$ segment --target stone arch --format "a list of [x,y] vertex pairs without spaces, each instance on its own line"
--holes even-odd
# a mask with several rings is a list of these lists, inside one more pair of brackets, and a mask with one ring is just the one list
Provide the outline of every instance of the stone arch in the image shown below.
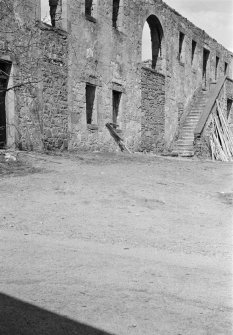
[[[162,150],[164,144],[165,122],[165,82],[166,60],[165,54],[166,48],[163,28],[158,17],[150,13],[144,21],[144,28],[147,24],[148,32],[148,37],[147,44],[150,43],[150,59],[146,61],[142,62],[141,73],[141,149],[147,151],[154,151],[154,152]],[[143,48],[143,40],[142,42],[142,50]]]
[[[150,31],[151,48],[150,46],[151,52],[151,57],[150,55],[151,62],[150,64],[146,64],[147,66],[149,65],[150,67],[158,72],[162,73],[163,71],[163,64],[162,60],[164,57],[163,52],[164,46],[163,48],[164,42],[164,32],[160,21],[156,15],[152,14],[147,17],[145,24],[144,22],[144,28],[147,23]],[[142,42],[142,46],[143,48],[143,44]]]

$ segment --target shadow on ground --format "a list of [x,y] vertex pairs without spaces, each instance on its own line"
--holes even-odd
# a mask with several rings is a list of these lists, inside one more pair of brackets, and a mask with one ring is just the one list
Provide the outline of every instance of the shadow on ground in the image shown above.
[[0,294],[0,334],[3,335],[112,335],[106,332],[81,323],[71,320],[67,318],[22,301],[4,294]]

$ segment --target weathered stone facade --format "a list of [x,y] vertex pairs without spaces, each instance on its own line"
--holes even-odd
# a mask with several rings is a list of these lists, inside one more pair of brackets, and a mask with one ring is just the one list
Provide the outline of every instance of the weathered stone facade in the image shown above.
[[141,146],[143,150],[162,151],[164,144],[165,118],[165,79],[164,75],[158,73],[151,69],[146,67],[142,68],[142,78],[141,87],[142,91],[141,120]]
[[[170,147],[177,135],[179,126],[189,109],[196,92],[205,86],[208,90],[211,82],[221,77],[225,72],[232,73],[232,54],[205,33],[160,0],[120,0],[119,7],[114,7],[114,20],[113,16],[113,2],[106,0],[93,0],[91,8],[85,7],[85,0],[63,0],[58,9],[60,20],[57,25],[60,29],[53,30],[38,23],[36,29],[43,48],[38,47],[37,51],[42,59],[38,72],[42,79],[38,86],[37,103],[40,102],[40,131],[45,147],[60,147],[65,143],[71,149],[75,148],[109,150],[115,150],[115,145],[105,126],[106,122],[113,122],[114,92],[119,92],[120,100],[117,120],[127,145],[134,150],[160,150]],[[142,32],[146,20],[151,28],[153,44],[152,71],[145,68],[141,60],[142,46]],[[31,116],[25,105],[17,108],[17,128],[24,129],[20,137],[25,138],[25,125],[31,124]],[[93,103],[90,118],[87,117],[87,91],[93,89]],[[34,12],[34,19],[39,19],[38,8]],[[31,142],[35,135],[31,134]],[[24,11],[24,18],[28,15]]]
[[[67,32],[59,30],[55,31],[50,27],[35,20],[36,17],[31,15],[38,13],[31,1],[25,2],[12,2],[12,7],[8,8],[3,8],[5,11],[4,19],[0,20],[1,29],[0,40],[4,42],[0,51],[0,64],[8,63],[11,69],[9,78],[7,78],[6,109],[6,126],[7,130],[6,143],[8,147],[15,146],[22,148],[31,150],[41,148],[49,149],[56,148],[63,146],[68,147],[68,68],[67,64],[68,52],[68,43]],[[5,33],[9,26],[14,33]]]
[[[142,109],[142,67],[141,58],[142,32],[144,24],[148,17],[159,21],[163,30],[159,66],[157,70],[165,76],[165,86],[158,89],[165,91],[164,112],[165,110],[164,140],[168,147],[173,140],[178,128],[178,121],[181,117],[180,112],[180,106],[184,106],[182,112],[185,113],[195,91],[204,84],[208,86],[211,81],[215,79],[215,64],[216,54],[219,58],[218,71],[217,76],[221,76],[224,72],[224,62],[231,63],[232,55],[204,32],[196,27],[161,1],[122,1],[120,5],[119,22],[118,29],[113,28],[111,20],[112,4],[108,1],[99,1],[94,20],[89,20],[85,15],[84,1],[77,2],[73,0],[70,7],[70,31],[71,41],[69,55],[73,70],[70,85],[73,90],[69,95],[72,113],[78,113],[79,117],[74,118],[76,122],[71,122],[70,127],[72,141],[70,145],[80,147],[88,147],[94,142],[96,147],[109,146],[109,136],[103,124],[112,120],[112,85],[116,83],[124,88],[121,110],[118,121],[128,145],[135,149],[141,149],[142,123],[143,114]],[[92,133],[87,129],[85,121],[85,84],[94,78],[97,88],[97,97],[96,116],[99,129]],[[208,63],[206,67],[206,83],[203,83],[203,52],[204,48],[210,52]],[[179,59],[179,32],[184,34],[182,55]],[[196,40],[196,48],[192,62],[192,40]],[[161,140],[161,134],[158,134],[159,140]],[[148,144],[148,151],[152,144]],[[149,110],[149,114],[154,112]],[[81,36],[80,31],[84,32]]]

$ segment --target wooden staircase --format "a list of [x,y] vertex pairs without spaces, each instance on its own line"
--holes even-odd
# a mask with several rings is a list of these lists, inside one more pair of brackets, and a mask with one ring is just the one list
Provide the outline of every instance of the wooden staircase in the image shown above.
[[194,131],[196,127],[202,113],[207,103],[207,96],[208,92],[203,90],[202,90],[197,97],[195,103],[187,117],[181,129],[178,140],[173,151],[173,153],[183,157],[190,157],[194,155],[194,146],[193,148],[194,140]]

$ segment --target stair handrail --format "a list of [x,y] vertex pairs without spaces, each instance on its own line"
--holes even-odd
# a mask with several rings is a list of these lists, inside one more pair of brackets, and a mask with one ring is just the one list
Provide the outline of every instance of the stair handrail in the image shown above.
[[225,76],[220,79],[219,79],[213,92],[210,97],[208,102],[202,113],[200,118],[194,131],[194,137],[196,138],[200,137],[203,131],[207,121],[213,109],[216,105],[216,101],[220,93],[225,82],[228,77],[226,74]]

